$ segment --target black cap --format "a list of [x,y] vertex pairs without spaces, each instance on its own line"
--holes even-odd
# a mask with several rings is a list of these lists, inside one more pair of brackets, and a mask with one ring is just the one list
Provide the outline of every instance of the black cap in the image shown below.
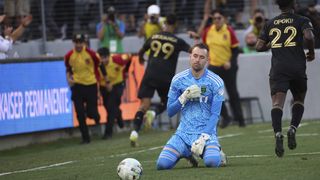
[[105,57],[110,55],[110,52],[108,48],[104,47],[100,48],[99,47],[98,51],[97,51],[100,56]]
[[75,34],[73,37],[73,42],[84,42],[85,40],[85,35],[81,34]]

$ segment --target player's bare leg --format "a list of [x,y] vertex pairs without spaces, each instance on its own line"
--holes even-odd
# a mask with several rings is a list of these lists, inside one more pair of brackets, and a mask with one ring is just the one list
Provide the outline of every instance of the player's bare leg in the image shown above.
[[138,136],[139,136],[138,134],[140,130],[143,123],[143,119],[144,115],[149,108],[151,104],[151,99],[149,98],[145,98],[141,99],[141,104],[138,111],[136,113],[134,121],[134,130],[131,132],[130,137],[130,143],[132,147],[136,147],[137,146]]

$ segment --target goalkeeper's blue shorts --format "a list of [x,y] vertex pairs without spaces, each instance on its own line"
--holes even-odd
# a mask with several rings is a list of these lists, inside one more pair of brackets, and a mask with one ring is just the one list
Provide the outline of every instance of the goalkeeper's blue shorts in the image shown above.
[[[191,150],[192,143],[199,138],[200,134],[175,133],[166,144],[161,152],[157,161],[157,169],[159,170],[170,169],[174,167],[179,160],[179,159],[184,157],[188,158],[192,155]],[[202,157],[204,161],[205,166],[208,167],[219,167],[221,162],[220,147],[220,146],[215,135],[212,135],[209,140],[206,141],[205,149],[203,154]]]
[[[202,134],[189,134],[179,131],[177,131],[169,140],[166,145],[166,146],[168,145],[175,148],[179,153],[180,153],[181,157],[190,157],[191,155],[191,147],[193,142],[197,140],[200,136]],[[209,140],[206,141],[206,147],[208,144],[213,145],[219,148],[220,148],[220,145],[216,136],[215,135],[211,135],[209,139]]]

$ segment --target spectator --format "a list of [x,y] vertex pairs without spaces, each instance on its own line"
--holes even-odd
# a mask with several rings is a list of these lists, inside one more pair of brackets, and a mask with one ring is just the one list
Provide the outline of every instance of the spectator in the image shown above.
[[[71,89],[72,94],[71,98],[74,103],[74,105],[78,120],[82,137],[82,144],[86,144],[90,143],[90,137],[88,129],[86,122],[86,117],[94,119],[97,126],[99,125],[100,117],[98,110],[97,104],[98,96],[97,97],[98,92],[97,83],[99,78],[98,74],[98,68],[100,61],[95,52],[87,48],[85,44],[85,38],[83,34],[76,34],[73,39],[74,49],[70,50],[65,56],[65,60],[66,72],[67,80]],[[106,73],[104,66],[100,66],[102,72],[105,77]]]
[[[204,9],[204,13],[203,18],[199,27],[197,31],[197,33],[201,36],[203,35],[204,29],[206,29],[208,27],[212,25],[212,19],[211,10],[212,4],[212,0],[206,0],[205,2]],[[198,35],[193,35],[196,36]]]
[[69,1],[63,0],[57,0],[55,4],[55,11],[60,13],[56,13],[55,15],[55,19],[57,24],[61,29],[62,35],[62,39],[72,39],[73,37],[74,26],[75,16],[75,0],[67,0]]
[[263,28],[263,27],[267,20],[265,16],[265,14],[263,10],[261,9],[256,9],[254,12],[252,19],[250,21],[250,26],[246,29],[244,34],[245,36],[251,32],[253,32],[254,33],[256,37],[258,37]]
[[125,32],[125,23],[116,18],[116,15],[114,7],[112,7],[112,6],[108,8],[108,12],[107,15],[104,15],[101,22],[98,24],[96,29],[97,31],[97,35],[100,41],[100,47],[104,47],[109,48],[110,52],[113,53],[123,53],[122,37],[123,39]]
[[103,100],[103,104],[108,114],[106,126],[104,136],[103,134],[103,139],[108,139],[112,137],[113,131],[113,124],[116,118],[118,124],[120,128],[123,128],[123,122],[121,108],[120,110],[121,99],[125,85],[125,70],[127,65],[130,61],[130,56],[126,54],[121,55],[119,54],[110,54],[108,48],[99,48],[98,52],[101,58],[101,60],[107,72],[107,80],[101,78],[100,85],[100,92],[102,96]]
[[305,16],[309,18],[312,24],[314,29],[315,41],[315,48],[320,48],[320,14],[317,10],[315,4],[308,4],[310,5],[306,8],[298,8],[297,13],[301,15]]
[[91,34],[92,30],[93,29],[93,34],[95,34],[95,28],[91,28],[92,27],[96,26],[95,22],[96,23],[100,16],[99,11],[99,2],[96,0],[88,0],[82,2],[83,8],[83,15],[82,13],[79,17],[80,25],[81,30],[83,30],[86,32]]
[[45,22],[47,29],[47,33],[49,33],[48,40],[53,40],[57,38],[61,38],[62,35],[61,32],[56,23],[53,14],[54,16],[54,7],[56,3],[57,0],[51,0],[44,3],[44,5],[45,11],[44,9],[45,15]]
[[4,23],[7,27],[8,26],[16,28],[20,23],[21,25],[22,18],[26,17],[26,16],[30,15],[30,4],[29,0],[4,0],[4,12],[6,16],[6,18]]
[[231,21],[230,23],[234,25],[236,29],[243,29],[244,27],[244,25],[242,21],[242,16],[244,8],[244,0],[217,0],[216,3],[216,7],[219,9],[223,9],[229,16],[230,14]]
[[[212,71],[218,75],[224,80],[226,89],[229,96],[229,100],[234,119],[234,120],[238,121],[240,127],[244,127],[245,124],[241,107],[239,94],[237,88],[236,81],[237,69],[238,71],[237,59],[239,51],[238,46],[239,43],[237,38],[233,29],[225,23],[225,18],[222,11],[216,10],[213,13],[213,18],[214,24],[205,29],[203,37],[203,41],[209,46],[210,61],[209,64],[208,69]],[[230,117],[226,108],[225,104],[223,104],[221,114],[223,119],[220,125],[221,128],[227,127],[230,122]]]
[[[32,20],[32,16],[30,15],[29,15],[21,19],[21,23],[13,32],[13,28],[10,26],[5,26],[4,31],[4,33],[3,33],[5,37],[4,37],[0,35],[0,59],[5,59],[7,58],[7,54],[8,52],[12,47],[13,42],[14,42],[20,37],[21,37],[26,28],[30,24]],[[0,18],[0,22],[1,24],[6,17],[6,15],[1,15]]]
[[245,54],[256,53],[255,45],[257,41],[257,36],[252,32],[248,33],[245,37],[245,46],[242,48],[242,52]]
[[161,18],[160,15],[160,7],[156,5],[152,5],[148,7],[147,13],[144,18],[144,22],[141,26],[138,35],[140,37],[144,37],[145,39],[146,40],[152,36],[154,34],[161,32],[163,28],[164,24],[164,18]]

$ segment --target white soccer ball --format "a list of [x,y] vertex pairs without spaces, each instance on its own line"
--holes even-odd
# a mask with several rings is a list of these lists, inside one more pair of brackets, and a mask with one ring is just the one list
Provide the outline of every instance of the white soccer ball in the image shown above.
[[117,168],[117,173],[121,180],[138,180],[142,174],[143,170],[142,166],[139,161],[133,158],[127,158],[123,160],[122,160],[119,164]]

